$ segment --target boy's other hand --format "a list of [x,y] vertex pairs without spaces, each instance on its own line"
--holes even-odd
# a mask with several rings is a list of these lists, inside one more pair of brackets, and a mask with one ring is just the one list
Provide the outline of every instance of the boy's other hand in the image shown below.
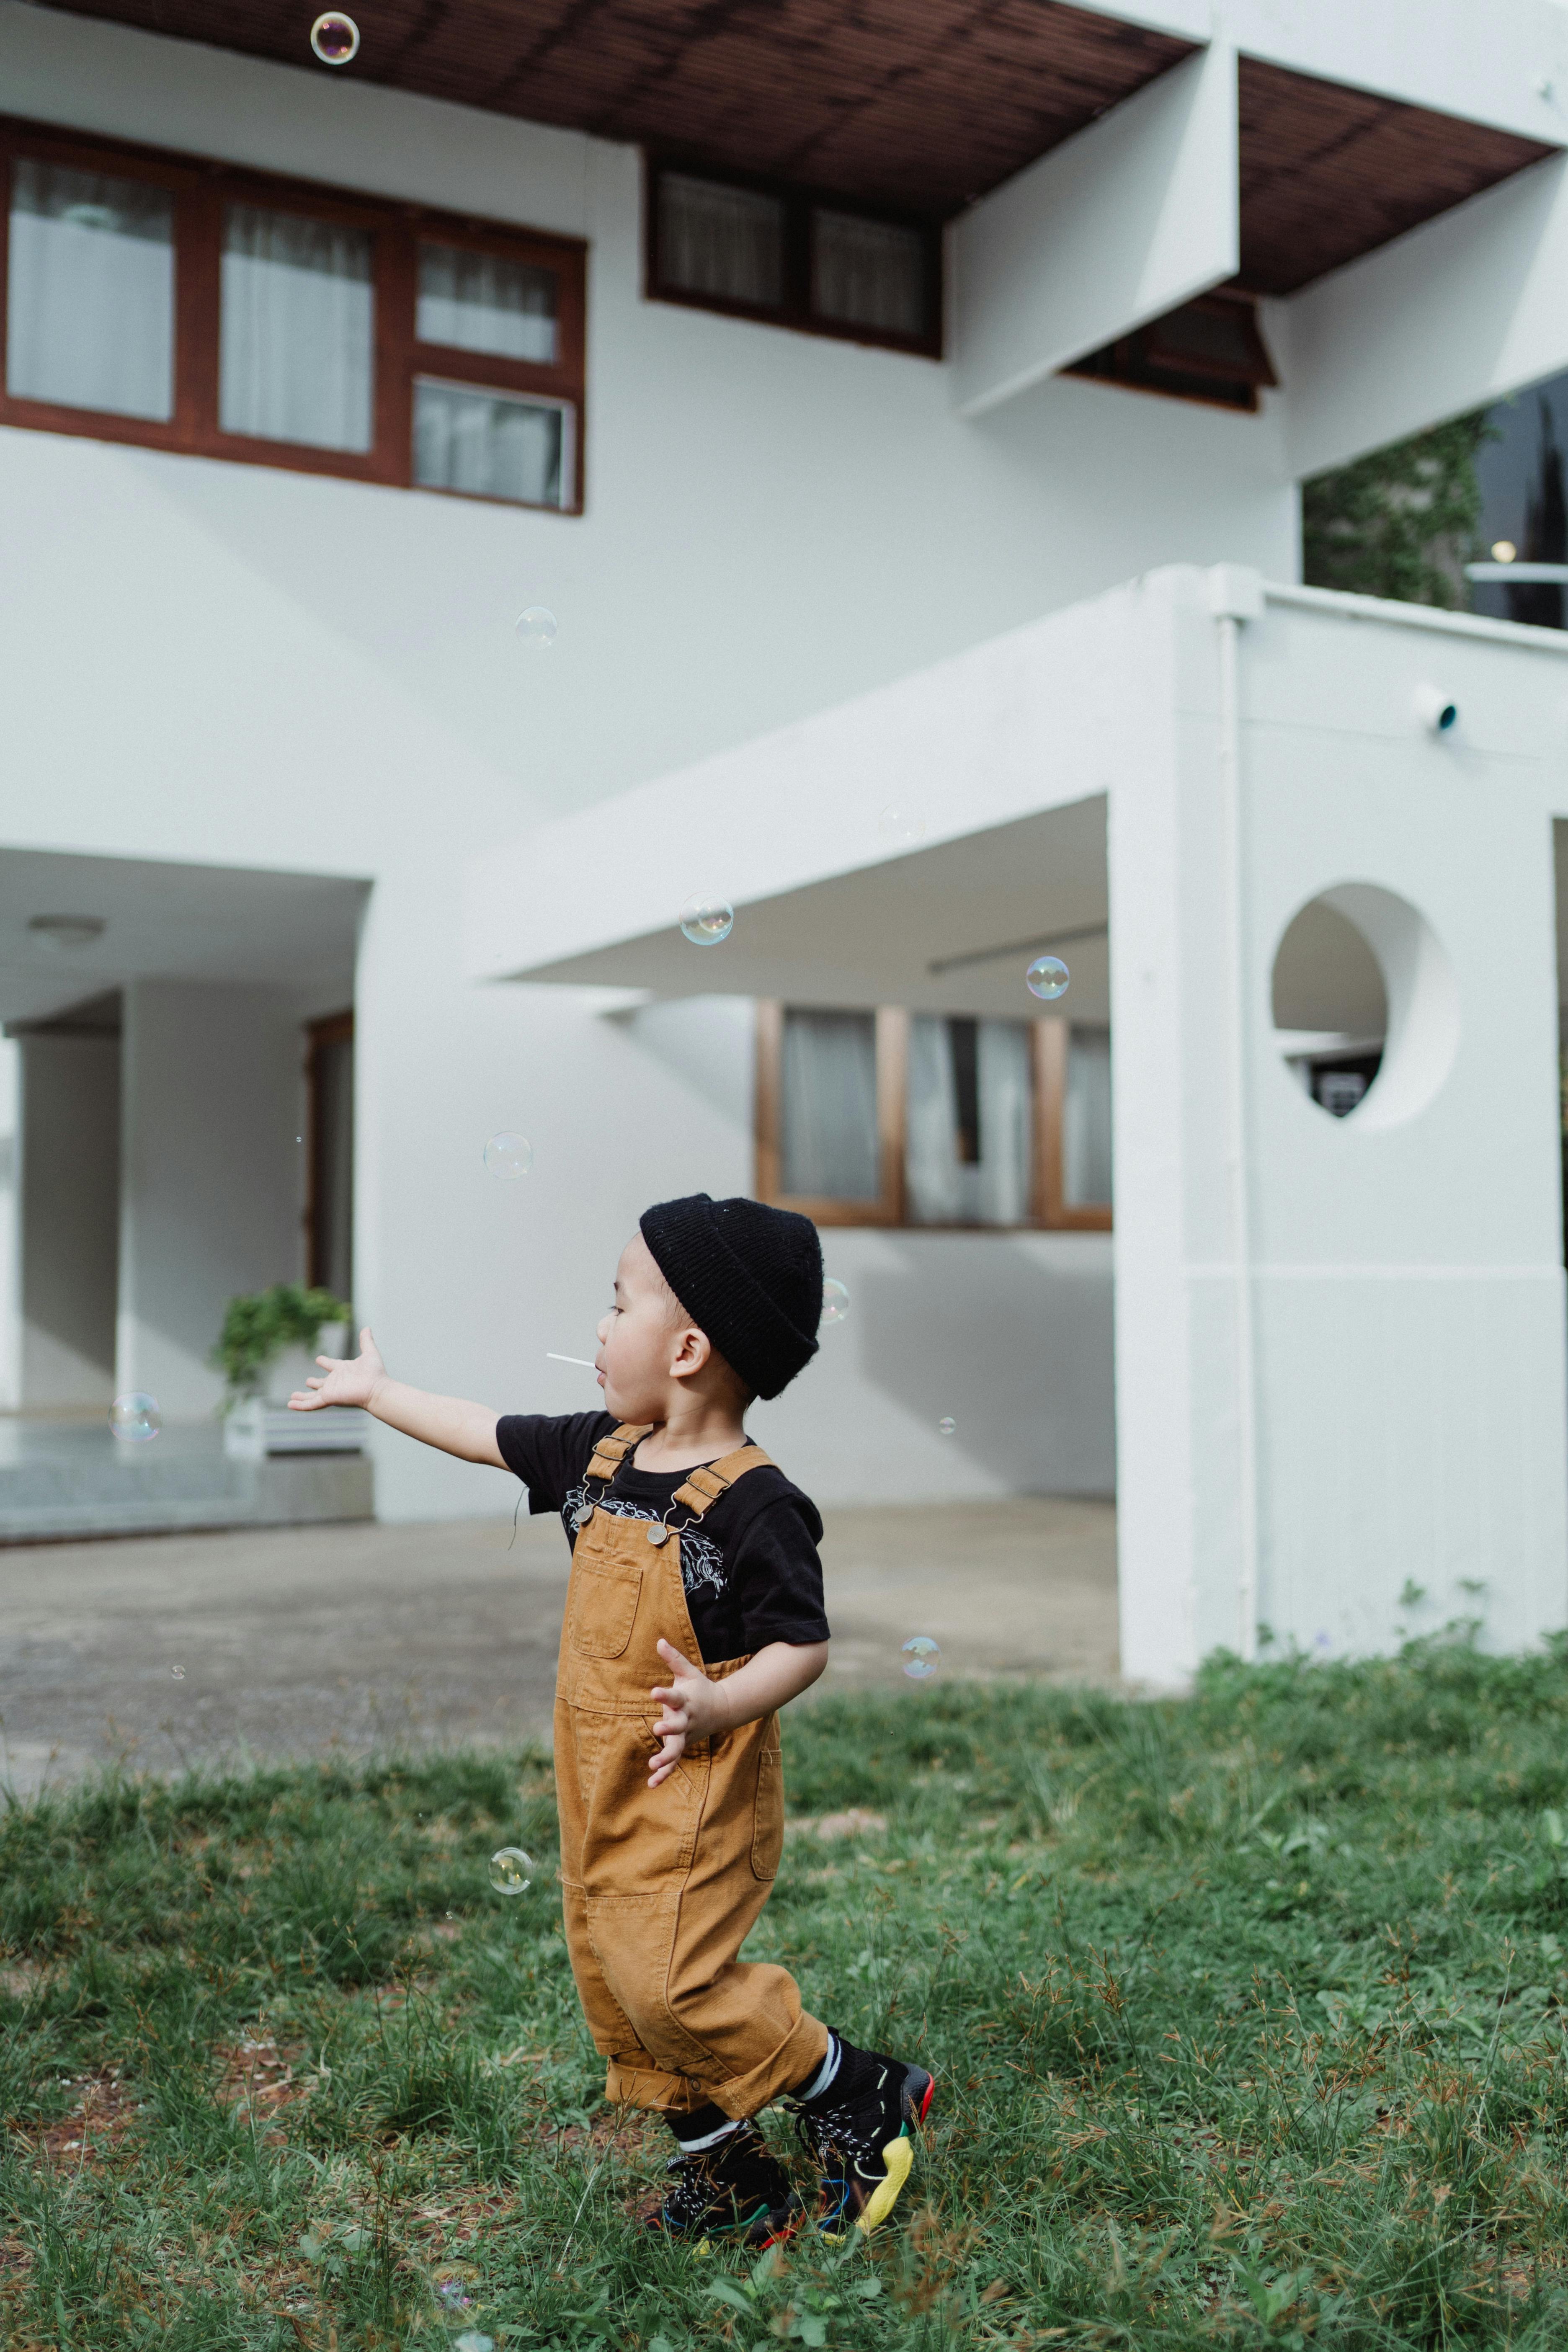
[[720,1688],[669,1643],[662,1639],[656,1645],[671,1674],[671,1685],[654,1688],[650,1696],[661,1704],[662,1713],[654,1729],[663,1744],[649,1763],[649,1788],[657,1788],[676,1769],[689,1738],[700,1738],[729,1727],[729,1717]]
[[331,1405],[366,1406],[371,1403],[377,1385],[386,1378],[385,1368],[368,1327],[360,1332],[360,1354],[354,1359],[332,1359],[323,1355],[315,1360],[324,1369],[323,1377],[309,1377],[305,1391],[293,1391],[288,1402],[291,1410],[305,1411]]

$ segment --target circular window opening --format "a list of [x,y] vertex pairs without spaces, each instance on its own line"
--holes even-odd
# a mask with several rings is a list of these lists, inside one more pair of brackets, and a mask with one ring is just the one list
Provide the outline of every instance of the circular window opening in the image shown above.
[[1446,1078],[1458,1038],[1458,995],[1451,967],[1438,940],[1417,909],[1397,895],[1373,885],[1348,882],[1318,896],[1299,909],[1279,941],[1271,978],[1275,1037],[1287,1069],[1302,1092],[1327,1115],[1370,1128],[1395,1125],[1425,1107]]

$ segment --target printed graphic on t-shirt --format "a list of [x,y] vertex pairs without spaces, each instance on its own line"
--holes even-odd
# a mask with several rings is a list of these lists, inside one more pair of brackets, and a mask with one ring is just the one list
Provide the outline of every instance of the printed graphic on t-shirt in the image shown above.
[[[688,1595],[709,1591],[716,1596],[724,1591],[723,1554],[719,1544],[697,1528],[677,1528],[683,1586]],[[658,1524],[660,1516],[640,1507],[636,1502],[613,1493],[589,1494],[585,1479],[567,1492],[563,1507],[563,1518],[570,1538],[575,1534],[575,1513],[587,1503],[612,1515]]]

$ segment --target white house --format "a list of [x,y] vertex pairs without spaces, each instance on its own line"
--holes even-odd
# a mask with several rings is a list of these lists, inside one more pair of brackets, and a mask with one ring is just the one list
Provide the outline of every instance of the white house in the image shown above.
[[[400,1371],[514,1409],[591,1404],[584,1356],[618,1244],[648,1198],[701,1187],[811,1202],[851,1312],[756,1432],[824,1498],[1117,1491],[1125,1666],[1169,1681],[1216,1643],[1388,1641],[1406,1580],[1514,1643],[1568,1619],[1555,832],[1568,814],[1568,637],[1298,589],[1300,478],[1568,365],[1568,20],[1552,0],[937,5],[869,37],[851,10],[379,4],[346,63],[319,61],[305,15],[145,0],[61,11],[0,0],[0,137],[10,193],[1,446],[0,1013],[14,1153],[4,1376],[13,1408],[97,1415],[117,1391],[153,1392],[171,1432],[212,1412],[208,1350],[230,1294],[310,1274],[347,1287]],[[376,1508],[397,1519],[496,1509],[504,1483],[376,1436]],[[735,909],[728,938],[692,945],[679,915],[703,897]],[[1072,966],[1067,994],[1037,1003],[1023,968],[1053,949]],[[493,1175],[484,1144],[514,1130],[533,1146],[526,1177]]]

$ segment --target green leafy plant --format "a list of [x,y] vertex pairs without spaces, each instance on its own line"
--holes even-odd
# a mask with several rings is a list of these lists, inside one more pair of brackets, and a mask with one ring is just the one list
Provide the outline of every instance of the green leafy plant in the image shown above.
[[237,1296],[229,1300],[220,1337],[208,1360],[224,1373],[230,1401],[251,1392],[265,1367],[288,1346],[312,1346],[321,1324],[352,1321],[352,1307],[326,1289],[280,1282],[258,1294]]
[[1481,499],[1474,465],[1478,452],[1497,435],[1483,411],[1475,411],[1308,480],[1302,489],[1303,577],[1312,586],[1445,607],[1463,606],[1468,602],[1462,565],[1477,552]]

